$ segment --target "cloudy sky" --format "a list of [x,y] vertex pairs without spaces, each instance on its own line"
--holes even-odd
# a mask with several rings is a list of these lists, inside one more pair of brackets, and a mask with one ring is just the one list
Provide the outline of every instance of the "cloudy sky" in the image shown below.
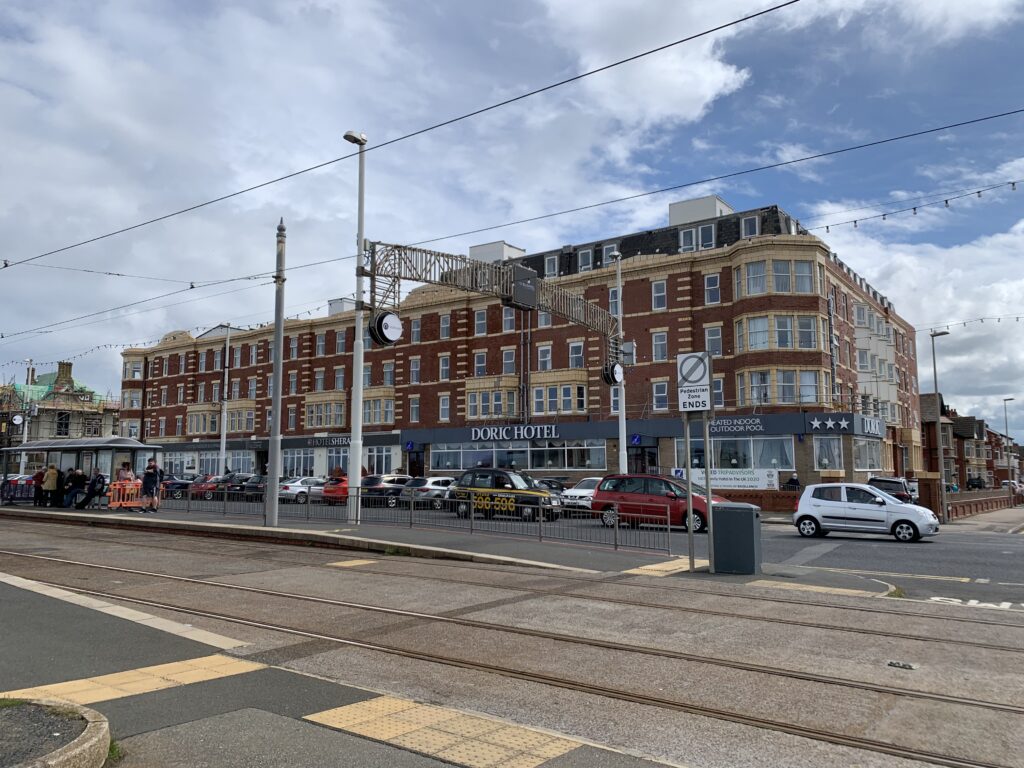
[[[6,0],[0,8],[0,227],[6,260],[17,262],[349,153],[343,132],[361,130],[376,144],[764,9],[772,0],[646,0],[642,4],[597,0],[347,0],[216,2]],[[1024,0],[804,0],[772,14],[367,155],[367,237],[394,243],[429,239],[1024,107]],[[777,203],[810,227],[861,220],[815,231],[920,329],[922,390],[931,391],[928,328],[949,326],[950,336],[940,339],[939,379],[948,402],[1002,427],[1002,397],[1012,396],[1011,432],[1024,433],[1024,269],[1024,184],[881,220],[868,218],[924,196],[934,199],[1024,178],[1024,114],[907,141],[434,244],[459,253],[475,243],[504,239],[529,251],[667,224],[669,202],[714,191],[739,209]],[[170,329],[270,320],[273,292],[260,279],[203,287],[201,283],[273,270],[276,221],[286,219],[290,266],[351,255],[354,250],[356,162],[351,159],[191,213],[0,271],[0,375],[24,377],[24,358],[56,362],[102,345],[153,341]],[[292,272],[286,285],[289,314],[313,309],[354,290],[351,260]],[[107,348],[75,359],[75,375],[101,390],[119,390],[119,354]],[[193,281],[196,289],[30,333],[22,332],[181,290]],[[69,268],[133,275],[113,277]]]

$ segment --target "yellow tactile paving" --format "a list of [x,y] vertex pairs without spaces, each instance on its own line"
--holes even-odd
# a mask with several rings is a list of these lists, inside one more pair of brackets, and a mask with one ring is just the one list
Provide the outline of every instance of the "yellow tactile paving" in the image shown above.
[[152,666],[94,677],[19,690],[0,692],[0,698],[30,697],[59,699],[82,705],[111,700],[249,672],[264,668],[264,665],[217,654],[210,656]]
[[789,583],[770,580],[756,580],[747,583],[747,586],[764,587],[815,592],[822,593],[836,594],[850,596],[864,596],[871,597],[877,593],[871,591],[846,588],[831,587],[807,584]]
[[328,566],[339,567],[352,567],[376,564],[376,560],[350,560],[333,562],[327,564]]
[[551,759],[581,746],[578,742],[486,718],[387,696],[381,696],[374,699],[310,715],[304,719],[371,738],[471,768],[536,768]]
[[[666,576],[682,572],[689,572],[689,558],[674,558],[664,562],[651,564],[623,571],[624,574],[657,576]],[[694,564],[695,569],[700,569],[708,567],[709,561],[705,559],[695,559]]]

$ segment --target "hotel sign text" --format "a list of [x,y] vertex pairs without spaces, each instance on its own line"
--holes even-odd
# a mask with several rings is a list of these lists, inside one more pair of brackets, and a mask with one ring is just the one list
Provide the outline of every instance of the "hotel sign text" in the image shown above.
[[544,439],[559,439],[558,425],[519,425],[515,426],[471,427],[471,441],[521,440]]

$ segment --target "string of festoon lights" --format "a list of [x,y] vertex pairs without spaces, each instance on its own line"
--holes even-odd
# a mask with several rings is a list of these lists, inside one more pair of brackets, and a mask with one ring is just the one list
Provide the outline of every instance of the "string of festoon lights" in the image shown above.
[[1024,312],[1021,313],[997,316],[989,316],[962,320],[944,321],[928,325],[916,326],[914,330],[920,332],[930,332],[940,330],[950,331],[959,327],[965,328],[974,325],[981,325],[987,322],[991,325],[996,324],[1000,324],[1004,320],[1019,324],[1024,316]]
[[[120,350],[145,347],[157,344],[163,340],[164,336],[156,338],[140,341],[100,344],[70,355],[62,355],[57,359],[48,361],[32,360],[33,366],[54,366],[61,362],[71,362],[105,350]],[[235,327],[233,320],[225,323],[197,326],[180,330],[190,333],[202,333],[231,324],[235,330],[251,331],[266,327],[272,323],[259,323]],[[314,313],[322,310],[330,306],[328,302],[295,314],[285,316],[285,320],[299,320],[305,317],[312,317]],[[26,363],[26,359],[0,361],[0,368],[15,366],[23,368]],[[250,317],[253,315],[246,315],[241,317]]]
[[[874,220],[886,221],[889,217],[904,214],[917,215],[920,209],[938,207],[945,209],[951,208],[951,202],[967,198],[982,198],[984,193],[1005,188],[1016,191],[1018,183],[1024,183],[1024,180],[1011,180],[952,194],[937,193],[907,200],[890,202],[904,207],[878,213],[812,227],[805,227],[806,231],[824,230],[828,234],[832,228],[852,225],[856,229],[862,223]],[[865,206],[815,217],[815,219],[830,215],[835,215],[852,211],[869,209],[876,206]],[[885,203],[879,203],[877,207],[881,207]]]

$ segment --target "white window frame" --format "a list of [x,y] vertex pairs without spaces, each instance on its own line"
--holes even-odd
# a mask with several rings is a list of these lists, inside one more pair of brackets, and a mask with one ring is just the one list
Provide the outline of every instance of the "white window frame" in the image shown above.
[[651,337],[652,341],[652,361],[657,362],[663,362],[668,360],[668,336],[667,332],[654,332]]
[[696,250],[697,232],[695,228],[679,229],[679,252],[684,253],[693,252]]
[[[754,237],[759,234],[759,216],[747,216],[741,218],[741,238],[747,238]],[[753,225],[748,228],[748,224]]]
[[450,395],[439,395],[438,408],[438,417],[439,421],[450,421]]
[[474,310],[474,336],[484,336],[487,332],[487,310],[485,309]]
[[544,277],[550,277],[557,276],[558,272],[558,255],[549,255],[545,257],[545,262]]
[[486,351],[478,351],[474,353],[474,376],[478,377],[487,376],[487,355]]
[[592,249],[588,248],[586,249],[582,249],[577,253],[578,263],[578,272],[585,272],[593,270],[593,253]]
[[516,351],[513,349],[502,350],[502,374],[505,375],[516,374],[515,364]]
[[[652,411],[659,412],[664,412],[668,410],[668,382],[663,381],[661,382],[652,382]],[[663,401],[663,405],[659,406],[659,400]]]
[[[667,280],[655,280],[651,282],[651,311],[667,309]],[[662,304],[659,307],[659,298]]]
[[552,370],[552,346],[549,344],[545,345],[537,346],[537,371],[547,371]]
[[715,245],[715,224],[703,224],[698,227],[698,250],[714,249]]
[[705,350],[710,353],[713,357],[721,357],[723,353],[722,326],[706,326],[704,330],[705,332]]
[[449,381],[451,377],[451,359],[449,354],[441,354],[438,359],[438,377],[439,381]]
[[720,274],[708,274],[704,276],[704,301],[705,305],[713,305],[721,303]]
[[569,342],[568,349],[569,368],[574,369],[581,369],[585,367],[585,362],[584,343],[580,341]]
[[439,339],[449,339],[451,336],[451,314],[440,315],[439,322]]
[[515,308],[506,306],[501,309],[503,309],[502,318],[502,328],[503,332],[513,332],[515,329]]

